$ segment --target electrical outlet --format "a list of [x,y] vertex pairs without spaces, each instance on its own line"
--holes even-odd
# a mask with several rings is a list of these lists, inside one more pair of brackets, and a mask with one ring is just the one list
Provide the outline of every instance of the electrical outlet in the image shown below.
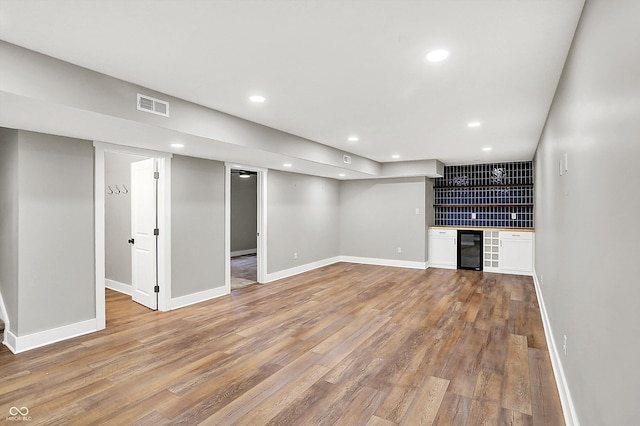
[[294,260],[297,260],[298,258],[298,253],[296,252],[294,252],[293,257]]
[[517,213],[511,213],[511,218],[512,220],[516,220],[517,218]]
[[420,209],[418,208],[415,209],[415,214],[418,215],[420,214]]
[[400,247],[398,247],[397,251],[398,253],[402,253],[402,248]]
[[476,213],[471,213],[471,219],[474,220],[477,218],[476,215]]
[[565,335],[563,335],[564,340],[563,345],[563,349],[565,357],[567,354],[567,336]]

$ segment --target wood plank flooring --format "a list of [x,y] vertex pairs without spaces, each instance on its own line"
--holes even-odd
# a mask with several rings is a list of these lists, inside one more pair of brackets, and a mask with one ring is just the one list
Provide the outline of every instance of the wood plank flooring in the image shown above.
[[9,416],[10,407],[29,407],[30,424],[258,425],[321,424],[360,425],[564,425],[533,285],[530,277],[437,269],[415,270],[341,263],[272,283],[233,291],[231,295],[167,313],[150,311],[118,293],[107,290],[107,330],[13,356],[4,345],[0,350],[0,420]]
[[254,253],[250,255],[247,255],[232,257],[230,261],[231,277],[231,289],[233,290],[246,287],[257,283],[257,257]]

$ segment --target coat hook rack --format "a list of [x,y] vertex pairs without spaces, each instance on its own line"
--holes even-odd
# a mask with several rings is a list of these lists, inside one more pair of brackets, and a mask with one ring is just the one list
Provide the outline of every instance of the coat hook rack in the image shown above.
[[126,187],[125,184],[123,184],[124,192],[122,193],[127,194],[129,193],[129,191]]
[[114,194],[114,192],[110,186],[108,184],[108,195],[110,195]]
[[116,194],[120,194],[121,192],[121,191],[118,186],[119,185],[115,185],[116,191],[117,191]]

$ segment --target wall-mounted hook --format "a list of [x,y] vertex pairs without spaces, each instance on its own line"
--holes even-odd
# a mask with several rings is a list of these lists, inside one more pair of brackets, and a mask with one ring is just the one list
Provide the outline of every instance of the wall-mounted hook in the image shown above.
[[116,194],[120,194],[121,192],[117,184],[116,186],[115,184],[116,192],[117,190]]
[[108,186],[108,191],[110,191],[106,194],[111,195],[114,193],[114,192],[110,186]]
[[125,185],[126,184],[123,184],[124,192],[122,193],[126,194],[130,193],[129,192]]

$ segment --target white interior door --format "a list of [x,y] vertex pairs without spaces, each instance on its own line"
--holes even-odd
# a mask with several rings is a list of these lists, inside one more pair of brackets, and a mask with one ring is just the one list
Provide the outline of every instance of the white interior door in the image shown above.
[[132,240],[132,297],[134,301],[155,310],[157,306],[157,293],[155,289],[157,281],[157,237],[153,234],[156,227],[156,185],[157,181],[154,177],[155,165],[155,158],[131,163],[131,172]]

